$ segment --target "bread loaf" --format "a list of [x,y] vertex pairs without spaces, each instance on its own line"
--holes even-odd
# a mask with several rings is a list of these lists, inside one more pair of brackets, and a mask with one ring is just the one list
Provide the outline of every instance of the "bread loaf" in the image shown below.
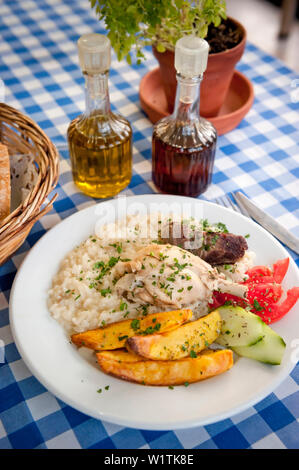
[[7,147],[0,143],[0,222],[9,215],[10,211],[11,192],[10,171],[10,161]]

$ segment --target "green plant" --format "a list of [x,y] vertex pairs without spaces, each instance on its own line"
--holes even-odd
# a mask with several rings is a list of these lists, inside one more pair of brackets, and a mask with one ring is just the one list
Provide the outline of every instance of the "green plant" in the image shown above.
[[125,57],[130,64],[132,60],[132,51],[134,47],[137,63],[145,58],[143,47],[149,45],[156,47],[158,51],[173,50],[177,40],[184,35],[193,34],[200,37],[206,37],[209,24],[219,25],[226,16],[226,5],[224,0],[199,0],[195,1],[185,0],[89,0],[98,15],[100,20],[104,21],[108,32],[108,36],[119,60]]

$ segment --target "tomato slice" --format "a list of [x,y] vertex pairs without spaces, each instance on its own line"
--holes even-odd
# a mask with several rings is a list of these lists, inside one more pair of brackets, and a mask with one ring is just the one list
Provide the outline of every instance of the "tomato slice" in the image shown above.
[[262,277],[267,276],[272,276],[273,273],[272,272],[270,268],[266,266],[255,266],[251,268],[245,273],[249,276],[249,278],[250,280],[259,279]]
[[289,265],[289,258],[284,259],[280,260],[273,264],[273,272],[269,267],[265,266],[255,266],[249,269],[246,274],[250,277],[244,282],[247,284],[254,282],[257,283],[264,283],[275,282],[281,284],[287,272]]
[[281,297],[283,293],[282,285],[278,284],[269,283],[265,284],[252,284],[248,285],[248,289],[247,298],[250,304],[254,306],[254,300],[256,300],[262,305],[272,303],[276,303]]
[[269,315],[271,319],[270,323],[277,321],[287,314],[289,312],[299,299],[299,287],[294,287],[287,291],[286,295],[286,299],[280,304],[276,304],[269,308]]
[[248,278],[245,282],[244,280],[244,284],[263,284],[274,283],[276,282],[273,275],[269,276],[264,276],[253,278]]
[[213,294],[213,302],[209,304],[210,308],[215,309],[227,303],[228,303],[232,305],[243,307],[241,308],[251,307],[251,305],[245,299],[235,296],[231,294],[219,292],[215,291]]
[[291,289],[287,293],[287,297],[280,305],[276,303],[281,297],[283,293],[283,290],[280,284],[252,284],[248,286],[247,300],[230,294],[218,292],[214,292],[213,297],[213,301],[210,305],[210,309],[215,309],[227,303],[247,309],[261,317],[265,323],[269,324],[282,318],[295,304],[299,297],[299,287]]
[[284,258],[286,259],[279,260],[275,263],[273,265],[273,276],[276,282],[280,284],[283,280],[287,272],[289,265],[289,258]]
[[214,292],[213,297],[213,301],[210,305],[210,308],[215,309],[227,303],[245,308],[260,316],[265,323],[272,323],[280,319],[289,312],[299,299],[299,287],[294,287],[287,291],[285,299],[280,304],[276,303],[282,298],[283,290],[281,284],[287,272],[289,265],[289,258],[285,258],[273,264],[273,272],[268,266],[256,266],[250,269],[245,273],[250,277],[243,283],[248,285],[248,291],[246,299],[220,292]]

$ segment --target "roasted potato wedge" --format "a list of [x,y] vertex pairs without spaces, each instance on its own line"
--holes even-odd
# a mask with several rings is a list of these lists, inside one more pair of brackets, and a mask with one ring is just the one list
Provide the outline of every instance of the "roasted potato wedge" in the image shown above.
[[119,356],[117,351],[111,351],[108,358],[105,351],[96,354],[100,366],[103,372],[128,381],[140,383],[146,385],[158,385],[163,386],[178,385],[195,382],[217,375],[226,371],[232,367],[233,363],[233,354],[231,350],[218,350],[216,351],[208,350],[198,355],[196,358],[185,358],[173,361],[162,361],[142,360],[126,362],[118,360]]
[[95,350],[112,350],[124,347],[126,340],[130,337],[134,335],[153,331],[166,332],[178,327],[192,318],[192,312],[189,308],[180,310],[150,314],[142,318],[133,320],[131,319],[110,324],[105,327],[87,331],[82,333],[75,334],[71,336],[72,342],[79,347],[83,346]]
[[148,359],[157,360],[175,360],[192,355],[195,356],[199,352],[206,348],[217,339],[220,333],[221,327],[221,317],[218,311],[216,310],[209,314],[193,322],[187,323],[174,330],[161,334],[154,334],[145,336],[137,335],[131,337],[127,339],[128,350]]

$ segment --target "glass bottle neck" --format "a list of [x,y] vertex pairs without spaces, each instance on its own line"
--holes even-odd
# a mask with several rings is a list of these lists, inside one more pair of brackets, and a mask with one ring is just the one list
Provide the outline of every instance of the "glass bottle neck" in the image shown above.
[[85,82],[85,95],[86,109],[85,114],[88,115],[108,115],[110,112],[110,102],[109,98],[108,77],[108,72],[104,72],[106,73],[91,75],[84,72]]
[[178,119],[185,122],[197,120],[199,119],[200,93],[200,84],[202,80],[202,75],[197,77],[189,78],[184,77],[177,73],[177,87],[175,105],[173,113],[173,118]]

